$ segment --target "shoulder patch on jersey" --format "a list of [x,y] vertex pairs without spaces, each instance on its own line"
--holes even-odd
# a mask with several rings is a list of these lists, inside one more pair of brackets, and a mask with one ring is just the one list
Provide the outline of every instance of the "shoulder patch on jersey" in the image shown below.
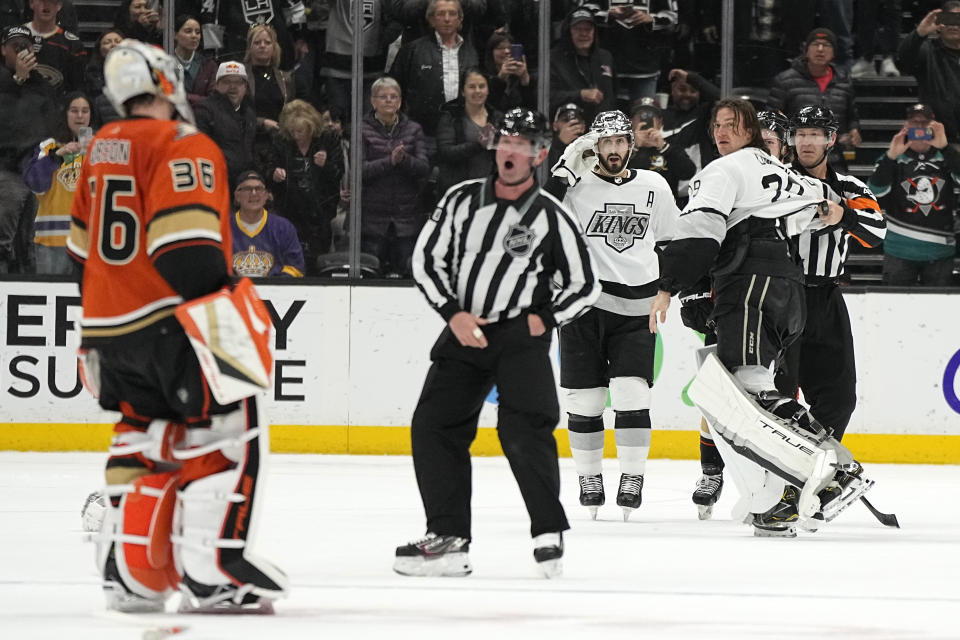
[[606,203],[604,209],[595,211],[587,225],[585,231],[586,236],[603,238],[606,244],[619,253],[623,252],[634,246],[636,240],[644,238],[650,223],[650,213],[637,212],[634,204]]
[[174,139],[179,140],[199,133],[199,130],[194,126],[188,123],[182,122],[178,122],[177,125]]
[[63,33],[64,37],[68,40],[79,41],[79,37],[71,32],[64,29]]

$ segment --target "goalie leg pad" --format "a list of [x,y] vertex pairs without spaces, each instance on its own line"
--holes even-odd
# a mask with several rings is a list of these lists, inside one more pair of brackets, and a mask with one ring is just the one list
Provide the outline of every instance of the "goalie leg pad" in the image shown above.
[[739,499],[732,509],[732,519],[739,521],[743,521],[755,513],[764,513],[772,507],[780,500],[786,485],[783,479],[763,468],[751,460],[738,454],[723,438],[718,436],[713,439],[717,449],[724,462],[724,468],[730,475],[738,491]]
[[705,357],[698,373],[688,391],[690,397],[710,422],[716,434],[725,441],[736,453],[749,459],[789,483],[802,488],[800,498],[800,519],[812,517],[820,507],[816,495],[833,479],[837,458],[835,450],[821,448],[822,441],[796,426],[765,411],[756,402],[725,369],[715,355],[710,354]]
[[263,473],[268,449],[267,434],[260,429],[255,399],[247,398],[239,409],[218,418],[210,429],[195,429],[188,433],[186,448],[175,452],[175,456],[184,460],[183,484],[179,494],[179,511],[174,526],[174,552],[183,580],[182,586],[195,609],[204,608],[206,599],[236,596],[238,605],[249,594],[272,599],[284,596],[288,581],[283,572],[255,554],[255,543],[264,479]]
[[97,544],[97,563],[103,577],[105,591],[110,608],[123,611],[137,611],[162,610],[163,603],[178,585],[179,577],[174,564],[170,538],[178,479],[177,470],[158,473],[146,473],[129,484],[108,486],[107,491],[111,498],[100,534],[95,537]]

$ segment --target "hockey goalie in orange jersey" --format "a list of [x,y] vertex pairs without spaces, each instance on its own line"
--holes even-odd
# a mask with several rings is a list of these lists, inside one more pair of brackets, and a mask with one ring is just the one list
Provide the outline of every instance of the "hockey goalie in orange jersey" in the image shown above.
[[[123,118],[104,126],[91,143],[74,202],[68,250],[80,267],[82,304],[81,349],[85,359],[84,378],[96,389],[101,407],[120,412],[106,467],[107,507],[102,527],[94,537],[108,608],[121,611],[163,611],[169,595],[181,591],[180,612],[273,612],[272,601],[286,593],[286,576],[252,549],[262,497],[261,487],[268,446],[267,426],[260,421],[254,392],[270,374],[263,372],[244,398],[215,395],[184,330],[175,317],[176,309],[230,285],[230,242],[228,178],[222,153],[210,139],[195,129],[177,63],[160,49],[126,39],[109,53],[104,66],[105,94]],[[263,317],[259,314],[257,352],[268,372],[269,351],[263,354]],[[238,290],[256,298],[248,282]]]

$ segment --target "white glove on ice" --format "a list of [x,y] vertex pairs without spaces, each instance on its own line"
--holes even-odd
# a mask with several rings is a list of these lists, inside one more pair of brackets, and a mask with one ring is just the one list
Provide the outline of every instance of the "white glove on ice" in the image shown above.
[[[597,166],[599,160],[594,151],[598,138],[596,132],[589,132],[575,140],[568,145],[560,159],[551,169],[551,174],[556,177],[567,181],[568,186],[574,186],[579,182],[582,176],[591,171]],[[584,152],[589,150],[591,154],[584,158]]]

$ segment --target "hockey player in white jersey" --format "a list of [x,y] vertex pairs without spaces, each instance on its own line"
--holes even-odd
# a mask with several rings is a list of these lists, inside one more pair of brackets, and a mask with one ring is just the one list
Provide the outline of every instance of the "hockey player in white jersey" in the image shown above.
[[553,192],[561,196],[564,207],[579,220],[602,286],[601,296],[590,311],[560,329],[560,384],[566,391],[569,439],[579,478],[581,503],[596,518],[597,509],[606,502],[601,468],[604,445],[604,414],[609,389],[614,416],[614,431],[621,474],[616,501],[623,510],[624,521],[641,503],[645,466],[650,446],[651,428],[649,411],[656,337],[648,331],[650,304],[658,289],[659,268],[656,244],[666,241],[679,213],[667,181],[656,172],[626,168],[635,142],[632,123],[621,111],[609,111],[598,114],[588,133],[570,144],[553,171]]
[[[794,522],[776,522],[775,510],[795,506],[800,522],[811,522],[822,506],[828,522],[848,502],[833,500],[829,514],[822,502],[838,468],[856,468],[851,455],[796,401],[777,393],[774,384],[774,370],[786,347],[799,337],[804,325],[803,278],[792,238],[820,217],[835,216],[840,205],[823,201],[821,185],[790,170],[766,152],[755,110],[745,100],[725,99],[715,105],[711,120],[712,135],[722,156],[702,170],[691,183],[689,202],[679,219],[673,239],[661,256],[660,290],[651,307],[650,332],[665,320],[671,296],[711,271],[714,295],[713,319],[717,333],[716,352],[704,354],[699,373],[687,392],[707,418],[720,452],[742,497],[734,510],[735,517],[746,516],[758,535],[795,535]],[[850,499],[870,485],[858,478],[842,492]]]
[[[721,495],[723,484],[723,462],[705,420],[701,420],[699,439],[700,460],[702,473],[693,492],[692,499],[698,510],[698,517],[703,520],[711,518],[713,507]],[[704,335],[704,344],[708,346],[716,343],[716,336],[711,319],[713,304],[710,277],[706,276],[691,290],[680,291],[679,298],[682,304],[681,317],[685,325]],[[763,141],[770,155],[787,164],[791,148],[787,145],[790,122],[782,113],[766,110],[757,113]]]

